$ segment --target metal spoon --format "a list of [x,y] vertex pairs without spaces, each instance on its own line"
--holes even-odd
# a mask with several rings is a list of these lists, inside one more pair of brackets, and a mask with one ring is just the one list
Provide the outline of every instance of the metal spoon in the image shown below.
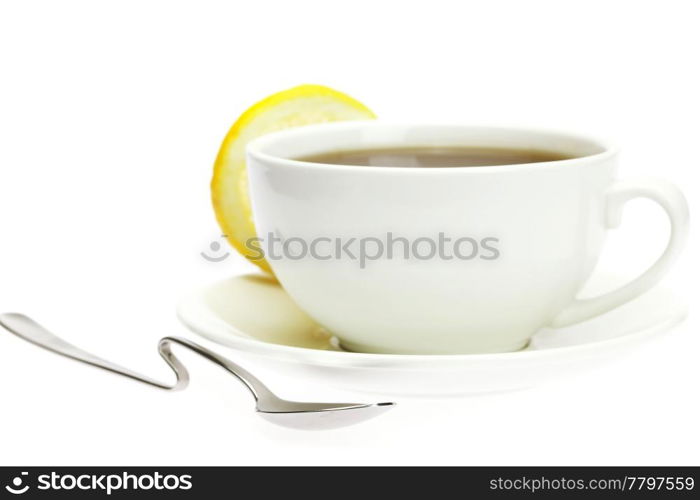
[[187,348],[222,367],[237,378],[250,390],[256,401],[256,412],[265,419],[276,424],[292,428],[312,430],[337,428],[358,423],[376,416],[393,407],[395,403],[389,402],[374,404],[350,403],[320,403],[287,401],[276,396],[262,382],[238,365],[200,345],[180,337],[165,337],[160,340],[158,350],[161,356],[172,369],[177,377],[174,385],[163,383],[98,357],[66,342],[50,332],[27,316],[17,313],[0,314],[0,325],[21,338],[53,352],[133,379],[166,390],[181,390],[187,387],[189,380],[189,374],[186,368],[171,351],[171,344],[177,344]]

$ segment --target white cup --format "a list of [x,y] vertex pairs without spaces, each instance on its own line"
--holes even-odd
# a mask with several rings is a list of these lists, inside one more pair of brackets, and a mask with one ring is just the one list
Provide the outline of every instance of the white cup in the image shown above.
[[[606,143],[579,135],[523,129],[440,125],[413,125],[358,121],[309,126],[269,134],[251,142],[247,148],[250,192],[258,237],[250,248],[269,249],[274,234],[282,254],[265,256],[281,284],[302,309],[339,338],[343,346],[354,351],[381,353],[479,353],[513,351],[523,348],[534,333],[546,326],[565,326],[600,315],[642,294],[661,279],[683,246],[688,230],[688,209],[683,194],[671,184],[657,180],[616,181],[615,176],[617,151]],[[608,229],[618,225],[625,202],[638,197],[653,199],[668,213],[672,231],[665,252],[646,272],[626,285],[596,298],[578,299],[577,294],[593,271]],[[563,152],[573,159],[503,166],[432,168],[358,167],[304,162],[293,159],[325,152],[399,146],[473,146],[527,148]],[[429,256],[434,245],[438,249],[442,232],[445,252]],[[341,251],[353,237],[350,249],[355,259]],[[365,244],[362,263],[358,254],[360,240]],[[379,242],[384,239],[384,253],[378,258]]]

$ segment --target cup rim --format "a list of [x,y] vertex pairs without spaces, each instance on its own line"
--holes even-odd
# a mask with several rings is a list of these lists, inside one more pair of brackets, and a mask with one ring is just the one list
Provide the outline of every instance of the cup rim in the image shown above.
[[[464,173],[505,172],[516,170],[557,168],[561,166],[569,166],[605,160],[618,154],[618,148],[608,141],[591,135],[546,128],[517,126],[503,126],[444,123],[391,122],[380,120],[352,120],[308,125],[272,132],[253,139],[246,146],[247,157],[270,164],[295,168],[320,169],[369,173],[425,175],[441,175],[460,172]],[[281,141],[305,138],[332,129],[339,131],[349,131],[373,128],[381,129],[440,128],[487,131],[492,133],[525,134],[534,134],[556,138],[563,138],[593,144],[600,148],[600,152],[559,160],[501,165],[479,166],[415,168],[411,167],[361,166],[331,164],[311,162],[289,158],[267,152],[269,148]]]

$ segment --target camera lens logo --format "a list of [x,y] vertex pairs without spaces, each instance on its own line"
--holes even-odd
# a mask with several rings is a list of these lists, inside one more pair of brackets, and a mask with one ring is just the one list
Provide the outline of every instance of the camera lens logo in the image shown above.
[[[200,253],[201,257],[208,261],[217,263],[225,260],[229,257],[230,253],[225,251],[221,254],[217,255],[222,249],[222,244],[218,241],[212,241],[209,246],[209,250],[211,250],[212,254],[205,252]],[[226,235],[222,235],[222,238],[226,238]]]
[[18,495],[22,494],[28,491],[29,485],[22,487],[23,481],[23,476],[27,476],[29,472],[21,472],[21,475],[16,477],[11,480],[11,485],[6,485],[5,488],[7,491],[13,494]]

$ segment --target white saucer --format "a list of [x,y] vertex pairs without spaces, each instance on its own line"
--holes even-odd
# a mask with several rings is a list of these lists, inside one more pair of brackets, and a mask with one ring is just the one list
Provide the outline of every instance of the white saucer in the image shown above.
[[[180,320],[193,331],[217,343],[277,365],[277,369],[290,373],[297,371],[314,374],[325,383],[357,391],[386,394],[439,396],[506,391],[525,388],[591,368],[620,354],[679,323],[687,314],[687,305],[666,288],[658,287],[622,307],[593,319],[567,328],[540,330],[525,350],[509,353],[465,355],[425,355],[369,354],[343,351],[338,346],[337,341],[299,309],[274,279],[260,275],[244,275],[218,282],[185,298],[179,305],[177,311]],[[629,280],[599,273],[583,292],[594,295]]]

